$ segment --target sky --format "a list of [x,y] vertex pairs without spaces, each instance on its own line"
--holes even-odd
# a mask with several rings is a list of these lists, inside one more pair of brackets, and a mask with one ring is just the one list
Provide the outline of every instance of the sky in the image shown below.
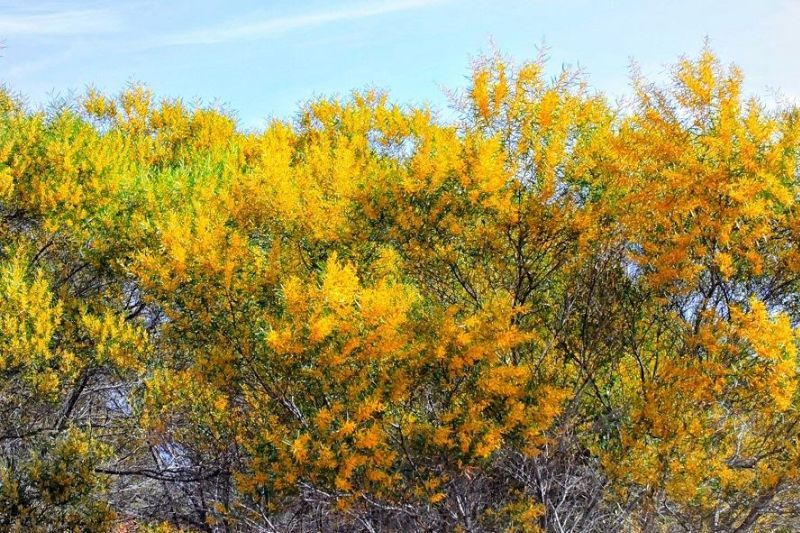
[[627,93],[631,60],[635,60],[646,77],[661,81],[679,56],[699,54],[706,39],[725,63],[736,62],[744,71],[748,93],[800,102],[800,0],[333,0],[226,0],[179,0],[159,2],[151,0],[77,1],[0,0],[0,83],[25,96],[31,106],[44,106],[49,102],[85,92],[88,86],[116,94],[130,83],[144,83],[159,97],[176,97],[232,109],[243,128],[261,128],[272,118],[292,118],[302,102],[318,96],[346,95],[353,89],[376,88],[388,91],[393,101],[413,105],[427,105],[446,113],[448,102],[445,90],[464,87],[472,59],[495,49],[517,61],[535,58],[544,48],[553,74],[566,65],[583,69],[592,86],[616,98]]

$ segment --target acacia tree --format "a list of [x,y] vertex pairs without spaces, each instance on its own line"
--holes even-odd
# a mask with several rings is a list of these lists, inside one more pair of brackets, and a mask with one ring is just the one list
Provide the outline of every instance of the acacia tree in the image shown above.
[[574,71],[547,81],[542,60],[517,66],[495,55],[476,62],[469,86],[454,99],[458,120],[442,121],[429,109],[399,107],[376,91],[311,102],[290,122],[276,121],[260,133],[243,133],[225,112],[155,98],[139,86],[112,98],[91,91],[80,101],[48,113],[29,111],[7,94],[0,103],[0,193],[2,248],[0,267],[0,414],[4,429],[0,467],[0,524],[15,531],[167,527],[207,530],[401,529],[526,530],[702,529],[726,531],[797,526],[797,234],[796,211],[800,110],[742,100],[740,75],[707,52],[677,64],[672,86],[656,87],[635,76],[631,106],[616,111]]

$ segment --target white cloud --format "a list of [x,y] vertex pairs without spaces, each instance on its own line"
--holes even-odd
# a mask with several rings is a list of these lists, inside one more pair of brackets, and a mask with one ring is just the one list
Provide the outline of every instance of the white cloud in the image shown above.
[[364,5],[336,10],[321,11],[292,16],[279,17],[265,20],[233,23],[177,34],[169,35],[157,41],[154,46],[198,45],[211,44],[240,40],[262,38],[289,31],[344,21],[363,19],[396,12],[407,11],[443,3],[450,0],[396,0],[388,2],[374,2]]
[[83,10],[61,10],[32,12],[15,14],[0,14],[0,37],[12,36],[41,35],[70,35],[104,33],[118,30],[120,26],[119,17],[111,11],[99,9],[85,9]]

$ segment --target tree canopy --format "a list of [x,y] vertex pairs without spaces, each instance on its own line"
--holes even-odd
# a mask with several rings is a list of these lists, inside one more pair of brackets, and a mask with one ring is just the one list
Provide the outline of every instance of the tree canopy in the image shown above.
[[679,60],[667,84],[652,84],[635,73],[625,105],[613,105],[574,70],[549,78],[543,59],[517,65],[497,54],[475,61],[468,86],[454,95],[452,120],[428,108],[397,105],[377,90],[311,101],[290,121],[274,120],[264,131],[244,131],[226,111],[156,97],[139,85],[112,97],[93,91],[47,110],[31,110],[7,89],[0,97],[0,528],[15,531],[178,529],[217,531],[356,530],[734,531],[800,528],[800,405],[797,326],[800,316],[800,108],[742,96],[742,74],[704,49],[697,58]]

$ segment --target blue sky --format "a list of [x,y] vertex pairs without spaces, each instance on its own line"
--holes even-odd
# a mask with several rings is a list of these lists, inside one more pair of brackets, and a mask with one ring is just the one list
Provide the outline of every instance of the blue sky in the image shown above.
[[626,93],[629,62],[634,58],[647,76],[659,80],[680,54],[697,54],[706,36],[724,61],[738,63],[746,73],[748,90],[768,97],[776,92],[791,100],[800,101],[800,0],[637,0],[393,0],[265,1],[231,0],[216,3],[208,0],[159,2],[150,0],[86,1],[0,1],[0,39],[5,45],[0,62],[0,82],[27,96],[31,105],[41,105],[56,97],[83,92],[88,85],[116,93],[132,80],[145,83],[158,95],[223,104],[235,111],[244,127],[261,127],[269,117],[290,118],[301,102],[318,95],[346,94],[353,88],[375,87],[388,90],[395,101],[443,108],[448,104],[442,88],[463,87],[470,60],[493,46],[517,60],[536,57],[539,46],[546,45],[553,70],[567,64],[584,68],[593,86],[615,96]]

